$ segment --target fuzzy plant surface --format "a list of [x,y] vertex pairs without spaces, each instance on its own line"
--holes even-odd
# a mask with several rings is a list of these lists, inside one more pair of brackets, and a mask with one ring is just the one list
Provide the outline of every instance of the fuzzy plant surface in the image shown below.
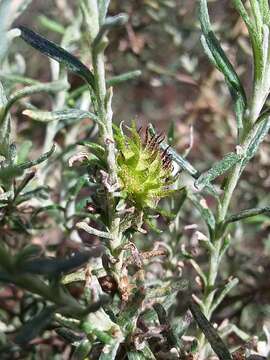
[[[113,98],[125,82],[131,88],[144,67],[108,77],[110,66],[108,52],[113,44],[111,36],[126,30],[133,51],[139,59],[140,43],[132,30],[133,19],[125,13],[115,14],[116,4],[107,0],[81,0],[71,6],[65,1],[56,2],[60,12],[64,9],[66,26],[43,15],[40,19],[46,37],[23,25],[11,25],[31,5],[31,0],[10,1],[2,0],[0,4],[0,207],[0,359],[81,359],[118,360],[181,359],[262,360],[270,356],[270,327],[266,320],[255,335],[243,322],[236,320],[242,304],[250,306],[250,292],[245,292],[243,276],[244,269],[236,270],[229,261],[242,226],[252,225],[251,219],[269,221],[270,204],[242,209],[240,202],[235,205],[234,198],[241,178],[267,137],[270,126],[270,113],[267,100],[270,90],[270,53],[269,42],[270,8],[267,0],[230,0],[231,4],[246,26],[251,46],[250,52],[253,63],[252,90],[248,96],[237,69],[226,54],[211,25],[207,0],[197,1],[202,46],[211,64],[224,78],[234,111],[232,126],[234,137],[230,141],[230,150],[209,165],[208,159],[197,168],[197,162],[188,160],[194,135],[190,132],[190,147],[182,153],[177,150],[174,124],[167,130],[167,136],[151,123],[144,124],[126,119],[119,123],[113,113]],[[142,1],[151,18],[177,41],[177,29],[168,22],[167,11],[175,9],[176,1]],[[46,82],[26,76],[27,51],[36,59],[46,58],[50,65]],[[148,70],[172,78],[176,72],[148,63]],[[23,49],[22,54],[12,55],[17,47]],[[52,35],[58,35],[58,43],[51,41]],[[141,21],[136,17],[135,26]],[[265,280],[258,278],[265,287]],[[127,46],[122,42],[119,48]]]
[[137,131],[135,125],[130,130],[130,136],[124,135],[118,128],[115,139],[119,154],[117,158],[119,185],[122,191],[126,196],[138,209],[151,208],[155,208],[160,200],[165,197],[170,195],[173,191],[169,189],[169,186],[174,184],[175,180],[172,175],[173,169],[171,156],[168,153],[168,149],[162,150],[159,146],[164,139],[161,135],[150,135],[149,129],[146,129],[144,136],[140,135],[141,131]]

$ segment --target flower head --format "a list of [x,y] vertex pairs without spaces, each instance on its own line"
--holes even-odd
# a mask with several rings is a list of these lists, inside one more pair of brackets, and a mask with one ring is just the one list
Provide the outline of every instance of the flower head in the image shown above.
[[126,198],[132,202],[138,209],[149,208],[155,208],[160,199],[170,195],[173,191],[168,187],[176,181],[172,174],[173,168],[171,157],[168,153],[168,149],[162,150],[160,145],[164,138],[161,134],[155,135],[151,135],[147,127],[144,131],[136,129],[134,124],[129,128],[130,136],[124,135],[120,128],[116,128],[115,138],[119,152],[117,156],[118,176],[122,192],[125,194]]

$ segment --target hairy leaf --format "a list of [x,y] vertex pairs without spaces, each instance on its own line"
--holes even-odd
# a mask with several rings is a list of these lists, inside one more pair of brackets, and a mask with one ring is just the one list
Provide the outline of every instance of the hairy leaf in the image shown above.
[[201,213],[202,217],[207,225],[210,232],[211,233],[215,228],[215,219],[214,215],[208,206],[204,198],[199,195],[201,194],[195,194],[191,192],[189,192],[188,195],[188,197],[193,203],[199,211]]
[[255,26],[251,20],[242,2],[242,0],[233,0],[233,3],[246,25],[249,33],[249,35],[251,42],[253,51],[254,65],[254,74],[255,82],[260,81],[262,78],[264,70],[263,61],[263,50],[262,46],[261,35],[257,30]]
[[219,42],[212,30],[209,17],[207,4],[207,0],[200,0],[200,10],[199,15],[203,34],[202,39],[202,44],[206,53],[211,61],[214,65],[224,76],[228,85],[231,95],[233,99],[234,103],[238,126],[240,130],[243,126],[243,119],[247,104],[245,91],[242,85],[238,76],[229,60],[221,47]]
[[45,122],[58,121],[62,121],[79,120],[89,118],[96,120],[98,120],[97,119],[96,115],[90,112],[81,110],[79,109],[69,109],[58,111],[51,111],[51,112],[39,110],[26,109],[23,113],[25,115],[36,121]]
[[212,181],[225,173],[231,168],[238,162],[241,160],[242,156],[241,154],[238,154],[234,152],[227,154],[223,157],[223,159],[217,162],[207,171],[201,174],[199,178],[195,181],[195,186],[199,189],[201,190]]

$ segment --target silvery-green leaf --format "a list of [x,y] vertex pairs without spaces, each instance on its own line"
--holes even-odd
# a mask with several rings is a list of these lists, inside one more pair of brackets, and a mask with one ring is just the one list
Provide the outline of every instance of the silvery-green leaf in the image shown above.
[[269,111],[266,111],[266,112],[262,114],[255,124],[254,127],[245,141],[243,145],[243,147],[245,150],[245,155],[244,164],[246,164],[250,159],[254,157],[260,145],[265,138],[265,137],[268,133],[270,128],[270,116]]
[[237,278],[231,278],[233,279],[229,279],[228,281],[221,291],[219,295],[217,295],[214,301],[211,309],[212,314],[215,310],[221,303],[230,291],[239,283],[239,279]]
[[45,161],[54,153],[55,149],[55,145],[53,145],[49,151],[43,154],[39,157],[38,158],[33,160],[27,161],[23,163],[15,165],[18,169],[24,170],[29,168],[33,166],[35,166]]
[[263,22],[269,26],[270,26],[270,11],[269,4],[268,0],[262,0],[258,2],[258,3],[260,7],[261,13],[263,17]]
[[47,111],[37,110],[27,109],[23,111],[23,114],[27,116],[36,121],[44,122],[59,121],[81,120],[82,119],[90,118],[95,120],[96,119],[96,115],[90,112],[81,110],[79,109],[69,109],[58,111],[50,111],[52,112]]
[[141,76],[141,70],[135,70],[133,71],[127,72],[120,75],[115,76],[107,80],[106,83],[109,86],[107,87],[114,86],[115,86],[123,82],[134,79],[140,76]]
[[41,155],[39,158],[21,163],[7,166],[0,169],[0,180],[5,184],[10,184],[13,178],[22,175],[24,171],[25,170],[41,163],[47,160],[53,153],[55,149],[55,145],[53,145],[51,149],[47,152]]
[[196,193],[189,192],[188,195],[188,197],[193,203],[199,211],[208,227],[209,231],[212,232],[215,228],[215,218],[212,211],[211,210],[208,206],[205,199],[199,194],[194,194]]
[[257,30],[255,25],[249,16],[245,7],[243,4],[242,0],[232,0],[233,4],[236,9],[239,13],[246,25],[249,33],[250,38],[253,51],[254,65],[254,77],[256,82],[261,80],[264,72],[263,57],[263,51],[261,38],[261,34]]
[[243,155],[232,152],[230,153],[225,155],[222,160],[221,160],[217,162],[207,171],[201,174],[199,178],[194,183],[197,188],[201,190],[212,181],[225,173],[231,168],[238,162],[242,159]]
[[209,17],[207,4],[207,0],[200,0],[200,4],[199,13],[202,30],[203,34],[202,39],[202,44],[206,53],[211,61],[214,65],[224,76],[228,85],[230,92],[234,102],[236,115],[237,117],[238,129],[241,129],[243,126],[243,119],[247,105],[246,96],[244,89],[237,74],[229,60],[221,47],[219,42],[212,30]]
[[10,96],[6,105],[5,112],[4,116],[5,115],[6,117],[8,113],[11,108],[16,102],[25,97],[30,96],[34,94],[41,93],[46,93],[53,94],[61,91],[66,90],[69,88],[69,84],[64,80],[58,80],[48,83],[39,83],[29,86],[25,87],[22,89],[16,91]]

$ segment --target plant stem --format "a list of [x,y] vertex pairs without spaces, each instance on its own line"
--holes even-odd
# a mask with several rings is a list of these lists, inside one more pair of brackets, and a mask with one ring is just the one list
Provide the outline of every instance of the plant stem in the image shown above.
[[[222,257],[226,229],[222,226],[225,222],[233,195],[242,173],[244,165],[243,161],[246,155],[247,157],[246,151],[252,143],[256,136],[260,123],[258,120],[262,106],[255,101],[252,101],[249,123],[253,125],[240,144],[243,152],[243,160],[240,160],[233,168],[227,180],[227,183],[217,212],[216,221],[216,227],[213,238],[211,240],[214,245],[209,254],[209,271],[206,277],[207,279],[207,285],[204,292],[203,305],[203,310],[206,317],[210,320],[213,312],[213,307],[215,299],[215,286],[220,264]],[[205,347],[205,338],[203,334],[199,341],[200,352],[205,356],[203,348]],[[256,119],[254,117],[256,113]]]
[[[111,235],[110,244],[110,249],[113,255],[115,251],[122,244],[122,235],[119,228],[120,220],[115,211],[115,200],[113,194],[114,188],[117,183],[117,177],[116,152],[113,134],[113,127],[112,120],[113,114],[111,106],[112,94],[112,89],[107,89],[106,85],[105,66],[104,51],[106,47],[106,40],[102,38],[99,44],[95,44],[95,38],[98,36],[101,24],[90,22],[90,18],[94,14],[98,17],[98,4],[96,0],[88,0],[89,22],[89,30],[92,42],[92,56],[93,70],[95,81],[95,96],[96,100],[95,105],[97,115],[100,121],[103,125],[100,129],[103,141],[106,151],[108,171],[108,181],[111,188],[107,191],[108,228]],[[112,264],[112,271],[117,281],[119,282],[121,277],[122,259],[122,251],[118,256],[118,261],[116,264]]]

